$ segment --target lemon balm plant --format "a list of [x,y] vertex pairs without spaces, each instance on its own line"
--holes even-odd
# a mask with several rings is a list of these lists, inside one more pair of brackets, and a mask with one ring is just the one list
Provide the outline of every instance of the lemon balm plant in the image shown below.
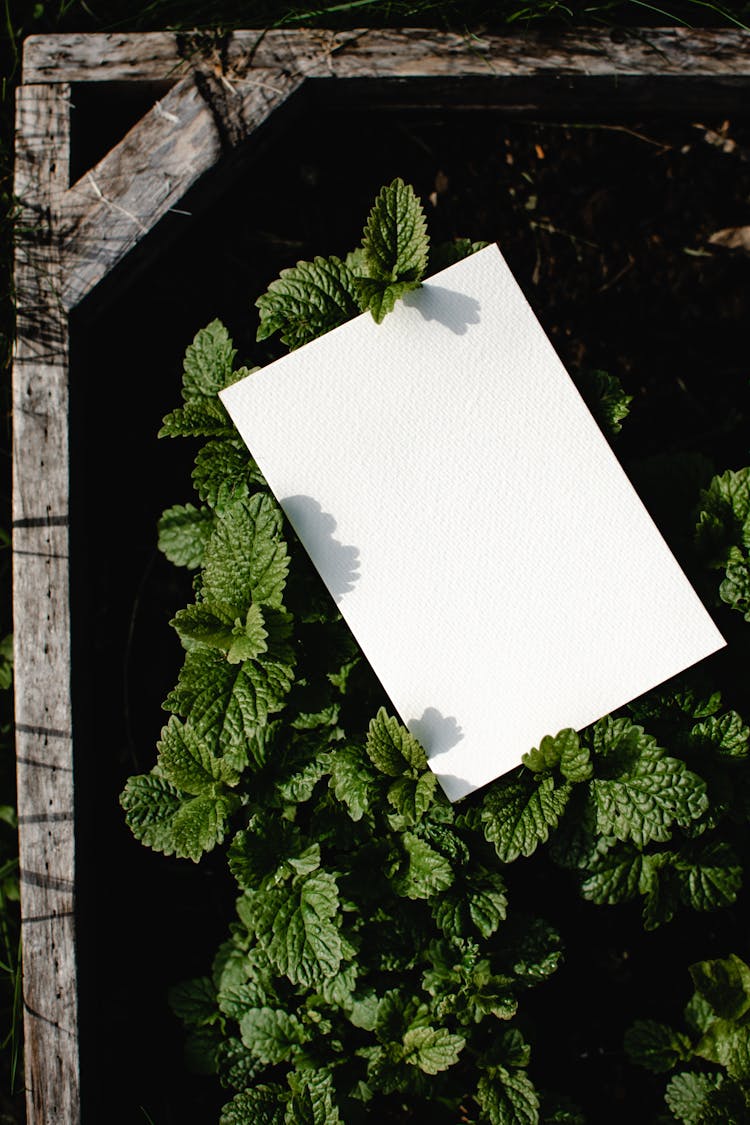
[[[222,847],[237,887],[236,916],[204,977],[174,987],[170,1001],[189,1031],[192,1058],[217,1077],[227,1093],[220,1125],[419,1120],[427,1111],[436,1121],[512,1125],[584,1121],[582,1113],[564,1094],[551,1092],[527,1036],[524,995],[560,970],[563,953],[558,927],[544,918],[544,888],[515,904],[508,887],[524,857],[545,855],[567,892],[601,905],[640,900],[645,931],[735,902],[748,852],[748,728],[739,713],[689,679],[655,692],[579,734],[569,729],[543,739],[510,774],[455,806],[444,798],[418,741],[387,711],[387,701],[219,401],[217,392],[249,371],[235,366],[235,350],[224,327],[215,320],[195,337],[185,356],[182,405],[166,417],[160,434],[201,440],[192,477],[199,502],[168,508],[159,524],[159,545],[170,560],[195,572],[195,599],[172,620],[185,652],[152,772],[131,778],[121,798],[135,836],[154,850],[198,862],[205,852]],[[258,300],[260,340],[276,333],[293,349],[364,311],[380,321],[424,276],[472,252],[479,245],[465,240],[431,249],[421,206],[412,189],[397,180],[380,192],[366,223],[361,246],[344,258],[319,257],[286,270]],[[747,607],[748,472],[718,476],[698,500],[697,546],[716,597],[744,613]],[[618,432],[630,402],[613,376],[589,371],[578,383],[605,430]]]

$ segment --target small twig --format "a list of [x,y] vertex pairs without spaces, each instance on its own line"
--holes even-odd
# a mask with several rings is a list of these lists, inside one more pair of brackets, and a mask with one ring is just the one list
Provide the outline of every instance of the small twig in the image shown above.
[[635,263],[635,259],[632,255],[628,255],[628,261],[615,276],[608,280],[599,288],[598,292],[601,293],[613,287],[628,273]]
[[94,178],[93,173],[89,172],[87,178],[97,198],[106,206],[121,213],[128,219],[136,224],[142,234],[148,233],[148,228],[133,214],[115,202],[106,198],[99,187]]

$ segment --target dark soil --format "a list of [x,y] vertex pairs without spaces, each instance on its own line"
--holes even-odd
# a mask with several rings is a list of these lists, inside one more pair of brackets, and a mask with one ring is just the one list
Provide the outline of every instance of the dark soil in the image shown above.
[[[400,174],[424,197],[434,241],[460,236],[497,241],[568,369],[600,367],[618,376],[635,400],[616,449],[677,555],[684,558],[697,491],[714,471],[746,464],[749,397],[750,254],[711,245],[711,233],[750,222],[750,128],[747,121],[693,123],[679,118],[570,124],[511,119],[494,112],[310,116],[260,149],[201,218],[170,213],[148,241],[152,260],[126,264],[105,293],[79,312],[73,329],[72,453],[75,715],[80,802],[79,885],[83,1075],[86,1122],[210,1125],[223,1098],[211,1079],[186,1075],[182,1065],[181,1029],[166,1007],[166,987],[188,976],[203,975],[233,913],[233,889],[221,855],[195,866],[159,856],[136,844],[125,827],[117,798],[128,774],[150,770],[164,714],[159,706],[176,678],[182,651],[167,621],[190,597],[190,580],[156,552],[156,521],[163,507],[191,500],[189,442],[155,441],[160,419],[178,403],[182,353],[196,331],[217,315],[229,326],[243,363],[263,363],[277,354],[272,345],[256,346],[254,300],[281,269],[301,258],[351,249],[378,187]],[[606,908],[583,903],[565,874],[539,860],[518,862],[509,872],[511,903],[548,917],[563,933],[569,956],[555,977],[526,998],[522,1007],[533,1047],[533,1076],[540,1086],[566,1092],[583,1107],[591,1123],[650,1120],[659,1109],[662,1084],[626,1065],[621,1034],[635,1016],[669,1019],[689,995],[688,963],[734,950],[746,956],[746,902],[714,916],[683,915],[662,930],[643,936],[638,907]],[[102,105],[82,107],[79,128],[101,146],[107,114]],[[715,664],[723,678],[746,665],[735,650]],[[719,624],[738,645],[742,634],[728,612]]]

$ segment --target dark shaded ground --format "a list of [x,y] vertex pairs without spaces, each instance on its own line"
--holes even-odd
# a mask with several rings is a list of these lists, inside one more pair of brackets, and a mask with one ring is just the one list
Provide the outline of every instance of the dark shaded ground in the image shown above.
[[[380,184],[400,174],[425,198],[434,241],[461,235],[497,241],[566,365],[602,367],[619,376],[635,402],[616,449],[679,555],[689,531],[689,509],[711,465],[681,462],[675,504],[664,465],[642,459],[663,454],[701,453],[722,469],[746,464],[749,394],[750,255],[709,246],[711,232],[748,222],[750,131],[747,122],[730,122],[719,145],[687,120],[646,120],[589,126],[511,121],[494,114],[338,115],[309,119],[259,154],[203,219],[169,214],[160,231],[177,239],[116,294],[105,308],[82,310],[74,325],[72,407],[75,690],[80,804],[80,929],[84,1087],[87,1122],[209,1125],[221,1100],[209,1080],[184,1075],[178,1027],[165,1006],[166,985],[205,971],[231,916],[232,888],[218,856],[197,867],[149,853],[129,837],[117,799],[128,774],[150,769],[163,716],[160,706],[181,664],[180,646],[166,622],[190,596],[189,580],[155,553],[155,523],[163,507],[191,500],[189,442],[155,441],[161,417],[178,402],[181,356],[195,331],[217,315],[228,324],[243,362],[264,362],[276,352],[253,344],[257,319],[251,303],[283,267],[318,253],[344,252],[356,243],[364,217]],[[688,997],[687,965],[695,959],[744,949],[743,904],[716,916],[684,916],[654,935],[642,935],[638,908],[596,908],[579,900],[566,875],[538,860],[518,862],[509,872],[511,902],[548,917],[561,928],[569,951],[566,967],[525,1001],[537,1082],[567,1092],[584,1106],[591,1123],[645,1120],[658,1108],[660,1083],[624,1067],[621,1033],[635,1015],[669,1018]]]

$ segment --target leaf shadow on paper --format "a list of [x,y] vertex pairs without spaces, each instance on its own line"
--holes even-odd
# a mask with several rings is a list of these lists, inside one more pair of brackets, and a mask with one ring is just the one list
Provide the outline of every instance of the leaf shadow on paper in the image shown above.
[[295,495],[283,499],[282,506],[294,529],[326,584],[335,601],[339,603],[345,594],[352,590],[360,575],[359,551],[357,547],[343,544],[332,536],[338,524],[332,514],[324,511],[318,501],[309,496]]
[[411,720],[406,725],[410,731],[424,747],[430,760],[450,749],[463,739],[463,731],[454,716],[444,716],[435,707],[427,707],[420,718]]
[[456,335],[465,335],[471,325],[479,324],[481,307],[477,299],[441,286],[429,284],[414,291],[406,293],[402,299],[406,306],[415,308],[425,320],[441,323]]

